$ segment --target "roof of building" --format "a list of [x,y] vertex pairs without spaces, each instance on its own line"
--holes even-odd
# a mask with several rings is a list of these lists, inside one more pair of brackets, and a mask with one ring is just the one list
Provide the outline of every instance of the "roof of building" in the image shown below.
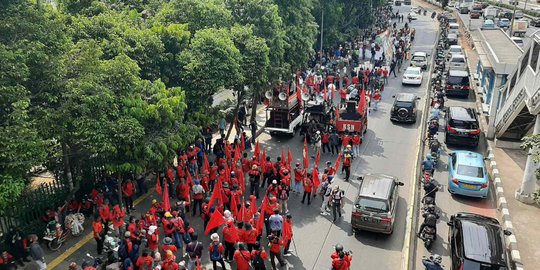
[[488,46],[483,48],[485,49],[487,55],[491,54],[492,58],[497,63],[491,63],[494,67],[498,64],[503,64],[516,65],[520,56],[523,52],[510,38],[504,31],[499,29],[500,30],[481,30],[481,33],[484,38],[483,46],[484,45]]

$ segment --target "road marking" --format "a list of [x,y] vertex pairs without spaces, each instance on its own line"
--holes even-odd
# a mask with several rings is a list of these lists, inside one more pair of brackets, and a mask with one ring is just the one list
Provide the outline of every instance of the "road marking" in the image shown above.
[[[412,235],[414,218],[416,215],[415,207],[416,201],[416,195],[418,182],[419,182],[417,178],[419,165],[419,158],[421,154],[420,149],[423,148],[421,144],[423,142],[422,137],[425,133],[425,129],[426,125],[425,121],[428,115],[429,107],[428,99],[430,98],[431,90],[430,86],[431,84],[432,76],[429,76],[427,84],[427,91],[426,98],[424,98],[424,109],[420,125],[420,129],[416,146],[417,150],[414,168],[411,179],[412,182],[410,199],[407,211],[406,226],[404,246],[402,252],[402,269],[407,270],[410,268],[411,254],[410,255],[411,249]],[[434,47],[432,51],[431,55],[435,56],[436,46],[439,36],[439,32],[438,25],[436,25],[437,28]],[[432,57],[428,73],[431,72],[435,62],[435,57]],[[417,259],[415,255],[413,259]]]
[[[75,244],[57,257],[48,264],[48,268],[50,269],[54,269],[56,267],[77,251],[83,246],[88,243],[92,238],[93,240],[93,232],[90,232]],[[145,199],[149,197],[153,192],[147,192],[146,194],[138,198],[133,202],[134,206],[137,205]]]

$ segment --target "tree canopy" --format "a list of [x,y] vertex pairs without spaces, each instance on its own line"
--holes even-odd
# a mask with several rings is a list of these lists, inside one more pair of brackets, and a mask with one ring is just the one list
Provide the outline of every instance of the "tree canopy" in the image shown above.
[[[194,142],[202,128],[213,125],[219,116],[211,107],[214,95],[224,89],[233,89],[238,95],[237,107],[242,100],[256,101],[269,84],[290,76],[314,55],[318,38],[321,8],[325,9],[325,42],[335,42],[369,23],[370,17],[365,1],[324,0],[209,0],[205,1],[195,0],[128,0],[71,0],[57,1],[54,7],[47,1],[7,0],[0,3],[0,88],[0,147],[0,207],[20,195],[31,176],[32,167],[47,164],[53,157],[59,161],[56,168],[72,186],[82,179],[71,179],[71,170],[91,158],[98,157],[100,165],[112,173],[137,172],[166,169],[178,149]],[[373,0],[374,5],[382,1]]]

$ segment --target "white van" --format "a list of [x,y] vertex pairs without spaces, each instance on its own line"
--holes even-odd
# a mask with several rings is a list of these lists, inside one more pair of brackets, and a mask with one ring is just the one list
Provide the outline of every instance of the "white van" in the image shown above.
[[459,37],[459,24],[457,23],[449,23],[448,28],[448,34],[449,34],[453,33],[458,35]]

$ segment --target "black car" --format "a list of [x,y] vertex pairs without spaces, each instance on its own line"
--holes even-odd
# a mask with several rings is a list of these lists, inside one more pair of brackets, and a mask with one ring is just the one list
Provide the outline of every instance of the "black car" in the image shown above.
[[534,26],[535,27],[540,27],[540,18],[535,18],[530,21],[530,25]]
[[420,98],[413,94],[407,93],[400,93],[392,97],[396,98],[395,99],[391,111],[390,117],[391,121],[408,122],[416,123],[417,114],[417,102]]
[[452,215],[448,223],[449,229],[449,239],[451,259],[451,269],[456,270],[482,270],[486,269],[493,270],[506,270],[510,269],[508,265],[509,259],[505,248],[504,235],[510,235],[510,232],[502,229],[500,224],[496,219],[476,214],[461,212],[455,215]]
[[479,123],[476,112],[473,108],[455,107],[449,107],[446,114],[445,119],[446,126],[445,133],[445,144],[456,144],[477,147],[479,140],[481,131],[479,127]]

